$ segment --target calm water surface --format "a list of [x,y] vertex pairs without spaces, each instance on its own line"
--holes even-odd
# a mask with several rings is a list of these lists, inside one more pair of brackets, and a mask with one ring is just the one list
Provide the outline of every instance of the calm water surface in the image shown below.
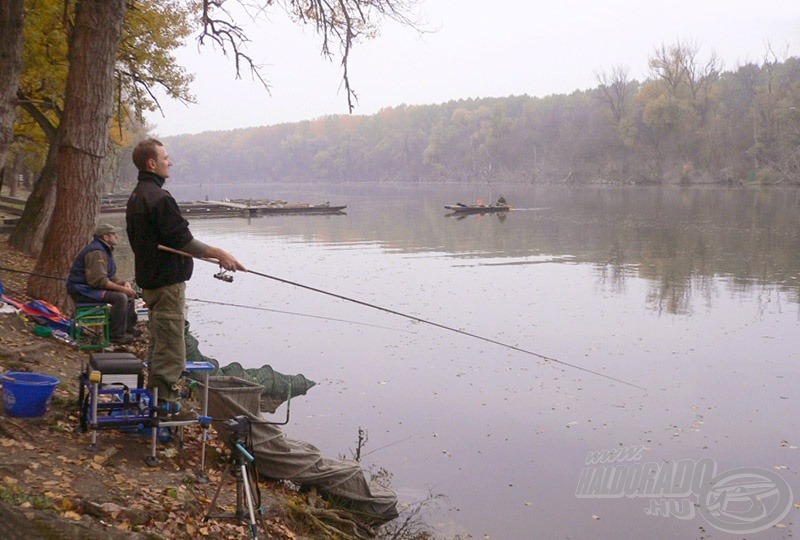
[[[307,396],[294,398],[287,436],[312,442],[329,457],[353,454],[360,427],[368,431],[364,465],[388,469],[403,503],[438,494],[448,497],[427,519],[441,534],[500,539],[557,538],[792,538],[800,510],[793,508],[779,526],[738,537],[718,530],[699,514],[687,520],[652,511],[653,501],[644,497],[576,498],[576,489],[589,452],[643,446],[640,462],[713,459],[719,472],[741,467],[766,469],[780,475],[800,498],[800,420],[800,356],[797,345],[800,242],[796,191],[653,188],[539,188],[447,185],[432,187],[214,187],[210,194],[172,185],[178,200],[247,196],[348,204],[347,215],[192,220],[192,230],[198,238],[229,250],[252,269],[475,334],[644,387],[645,391],[526,353],[254,275],[237,274],[232,284],[213,279],[214,266],[198,262],[187,290],[191,326],[205,355],[255,368],[266,363],[285,373],[302,373],[319,383]],[[443,204],[495,199],[502,193],[517,210],[506,216],[446,217]]]

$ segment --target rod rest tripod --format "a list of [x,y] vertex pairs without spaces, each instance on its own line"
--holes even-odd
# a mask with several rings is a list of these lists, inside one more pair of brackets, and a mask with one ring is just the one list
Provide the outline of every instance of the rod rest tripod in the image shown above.
[[[234,519],[248,524],[251,538],[258,538],[256,517],[257,513],[266,538],[270,538],[264,517],[265,511],[259,498],[257,512],[255,506],[254,493],[258,494],[254,466],[255,458],[246,447],[250,426],[248,418],[244,416],[238,416],[222,423],[230,432],[228,443],[230,455],[215,493],[203,521],[213,518]],[[236,482],[236,511],[232,514],[211,515],[228,474],[232,475]],[[245,516],[245,505],[247,512]]]

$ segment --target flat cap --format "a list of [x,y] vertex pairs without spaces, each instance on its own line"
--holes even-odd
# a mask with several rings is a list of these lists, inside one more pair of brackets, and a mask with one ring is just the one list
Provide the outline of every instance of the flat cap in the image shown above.
[[117,232],[117,228],[107,223],[99,223],[94,232],[94,237],[100,237],[100,236]]

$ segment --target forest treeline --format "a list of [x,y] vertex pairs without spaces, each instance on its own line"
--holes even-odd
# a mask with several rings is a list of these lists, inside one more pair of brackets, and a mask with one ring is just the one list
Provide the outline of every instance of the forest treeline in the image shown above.
[[701,63],[697,46],[680,44],[656,49],[649,59],[650,75],[644,82],[629,79],[626,69],[619,67],[597,75],[597,88],[546,97],[514,96],[502,98],[465,99],[434,105],[390,107],[370,116],[330,116],[311,121],[166,138],[174,163],[172,181],[176,183],[215,182],[477,182],[564,183],[750,183],[794,185],[800,183],[800,60],[796,57],[745,64],[731,71],[721,71],[715,57]]

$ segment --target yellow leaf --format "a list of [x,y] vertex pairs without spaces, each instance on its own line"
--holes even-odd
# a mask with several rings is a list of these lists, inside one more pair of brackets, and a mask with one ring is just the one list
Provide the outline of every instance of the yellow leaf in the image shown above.
[[77,521],[81,520],[81,515],[73,511],[68,511],[63,514],[64,517]]

